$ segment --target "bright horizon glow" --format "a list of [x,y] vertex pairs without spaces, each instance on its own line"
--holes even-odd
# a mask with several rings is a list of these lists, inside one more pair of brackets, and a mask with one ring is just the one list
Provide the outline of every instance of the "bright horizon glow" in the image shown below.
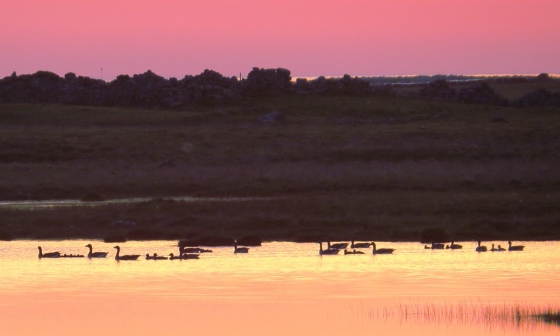
[[239,1],[215,0],[169,0],[164,2],[152,0],[128,0],[85,2],[66,0],[0,0],[2,5],[0,39],[0,79],[13,73],[27,74],[42,70],[51,71],[60,75],[70,72],[89,77],[110,80],[121,74],[138,74],[150,70],[164,77],[178,77],[200,74],[204,69],[211,69],[227,76],[246,76],[252,67],[290,69],[293,77],[340,76],[347,73],[353,76],[394,76],[416,74],[536,74],[541,73],[560,74],[560,24],[556,17],[560,11],[560,0],[495,0],[490,2],[479,0],[426,0],[422,1],[408,0],[378,1],[358,0],[339,1],[327,0],[243,0]]

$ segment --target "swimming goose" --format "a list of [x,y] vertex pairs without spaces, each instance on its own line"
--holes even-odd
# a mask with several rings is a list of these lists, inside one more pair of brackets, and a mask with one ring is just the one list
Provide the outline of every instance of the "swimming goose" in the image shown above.
[[344,248],[344,253],[345,255],[350,254],[364,254],[364,252],[360,251],[356,251],[356,249],[352,250],[354,251],[349,251],[345,249]]
[[89,252],[87,256],[89,258],[104,258],[107,256],[108,252],[92,252],[92,246],[91,244],[87,244],[89,245],[84,246],[89,248]]
[[372,243],[372,254],[392,254],[395,249],[389,248],[384,248],[378,249],[377,250],[376,245],[373,241]]
[[84,256],[85,255],[75,254],[66,254],[59,256],[62,258],[83,258]]
[[501,247],[501,245],[498,245],[497,251],[506,251],[506,249]]
[[319,255],[335,255],[339,253],[339,249],[335,248],[328,248],[325,250],[323,250],[322,246],[322,242],[319,242],[320,246]]
[[448,249],[462,249],[463,246],[459,244],[455,244],[453,240],[451,243],[451,244],[446,246],[445,248]]
[[171,253],[169,255],[169,260],[171,260],[184,259],[180,256],[175,256],[173,255],[175,254]]
[[42,249],[41,246],[38,246],[39,253],[38,257],[41,259],[42,258],[60,258],[61,256],[60,252],[54,252],[42,253]]
[[372,244],[370,243],[354,243],[354,239],[353,241],[352,239],[350,247],[353,248],[370,248],[368,247]]
[[141,256],[139,255],[126,255],[120,256],[120,247],[118,246],[114,246],[114,247],[117,251],[116,255],[115,256],[115,260],[119,261],[120,260],[136,260]]
[[512,242],[510,241],[508,241],[508,251],[523,251],[523,250],[525,246],[521,245],[512,245]]
[[329,240],[328,243],[328,249],[332,248],[341,249],[345,249],[348,245],[348,243],[337,243],[331,244]]
[[164,256],[158,256],[157,253],[154,253],[153,257],[151,258],[154,260],[167,260],[168,258]]
[[487,252],[487,247],[485,246],[481,246],[481,242],[479,239],[478,244],[478,245],[475,250],[477,251],[475,252]]
[[146,260],[154,260],[154,256],[150,256],[149,253],[146,253]]
[[186,254],[179,256],[174,256],[173,252],[172,254],[171,252],[169,255],[169,260],[175,260],[192,259],[199,259],[199,255],[197,254]]
[[427,245],[424,245],[424,249],[431,249],[431,247]]
[[237,242],[236,240],[234,243],[234,253],[248,253],[249,249],[248,247],[238,247]]

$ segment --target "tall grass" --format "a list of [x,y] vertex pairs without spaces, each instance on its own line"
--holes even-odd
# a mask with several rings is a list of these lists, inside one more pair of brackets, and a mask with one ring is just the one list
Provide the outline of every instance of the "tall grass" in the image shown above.
[[353,317],[359,314],[363,317],[371,319],[397,319],[401,321],[427,323],[460,324],[483,324],[487,325],[502,324],[516,324],[538,322],[544,322],[560,324],[560,307],[556,305],[542,305],[526,303],[507,303],[499,304],[485,303],[478,301],[472,301],[468,302],[448,303],[413,302],[407,303],[398,303],[392,306],[373,308],[365,308],[361,305],[359,309],[351,309]]

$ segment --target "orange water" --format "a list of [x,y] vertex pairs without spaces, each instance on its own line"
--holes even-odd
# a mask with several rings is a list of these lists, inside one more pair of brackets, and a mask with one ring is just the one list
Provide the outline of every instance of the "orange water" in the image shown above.
[[[232,248],[212,248],[214,253],[202,254],[199,260],[144,260],[145,253],[178,254],[175,241],[131,242],[120,244],[122,254],[142,254],[138,261],[114,261],[114,244],[74,240],[70,241],[16,241],[0,243],[0,316],[2,335],[38,334],[43,335],[110,335],[119,333],[123,335],[215,335],[219,334],[240,335],[310,335],[366,332],[390,335],[428,334],[433,335],[477,333],[482,334],[551,335],[560,333],[558,326],[528,321],[518,323],[475,319],[422,318],[411,312],[404,314],[398,308],[404,305],[425,307],[429,305],[450,306],[458,303],[501,305],[560,306],[559,282],[560,276],[560,242],[516,242],[527,246],[524,252],[496,252],[476,253],[474,242],[464,242],[462,250],[426,250],[418,243],[377,243],[378,247],[396,248],[394,255],[371,255],[369,250],[363,255],[318,256],[318,244],[266,243],[261,247],[251,248],[248,255],[234,254]],[[87,254],[86,243],[92,243],[95,251],[110,251],[107,259],[72,258],[68,259],[38,259],[38,244],[47,252],[56,250],[69,254]]]

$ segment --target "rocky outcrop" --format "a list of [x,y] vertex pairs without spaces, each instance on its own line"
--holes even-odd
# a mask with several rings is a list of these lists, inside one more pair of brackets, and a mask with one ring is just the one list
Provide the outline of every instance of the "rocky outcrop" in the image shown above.
[[265,69],[254,67],[250,73],[249,72],[247,79],[243,83],[242,89],[245,94],[251,96],[256,96],[276,91],[289,91],[291,88],[291,73],[289,70],[281,68],[273,69]]
[[544,89],[539,89],[532,92],[526,94],[514,102],[514,105],[522,107],[525,106],[537,106],[541,107],[548,106],[560,106],[560,93],[556,92],[557,93],[552,93]]
[[295,84],[293,87],[293,92],[306,95],[360,95],[372,92],[369,83],[357,77],[352,77],[346,74],[341,78],[330,78],[328,79],[323,76],[321,76],[316,79],[309,81],[307,79],[301,78],[297,79]]
[[206,70],[198,76],[185,76],[181,81],[174,78],[166,79],[149,70],[142,74],[132,75],[119,75],[115,80],[108,82],[87,77],[77,76],[73,73],[69,73],[62,77],[50,72],[40,71],[31,75],[19,75],[13,74],[0,80],[0,103],[52,103],[99,106],[129,106],[150,108],[159,107],[175,107],[191,103],[210,101],[221,101],[239,97],[240,87],[239,81],[235,77],[229,78],[211,70]]
[[498,94],[485,82],[481,84],[470,88],[461,89],[458,94],[458,101],[466,103],[476,104],[499,105],[503,106],[508,105],[508,101],[504,98]]

